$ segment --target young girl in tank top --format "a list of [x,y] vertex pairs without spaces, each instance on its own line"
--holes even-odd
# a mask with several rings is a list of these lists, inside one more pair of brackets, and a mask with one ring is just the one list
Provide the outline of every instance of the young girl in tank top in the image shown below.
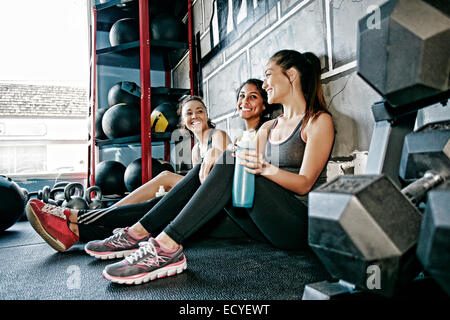
[[[180,102],[177,113],[180,117],[180,128],[189,130],[194,135],[196,142],[193,147],[192,152],[192,167],[201,162],[205,156],[212,165],[217,157],[225,150],[226,146],[229,142],[229,138],[224,131],[215,129],[215,125],[212,123],[207,114],[207,109],[202,99],[197,96],[188,96]],[[112,206],[115,207],[142,202],[148,200],[153,199],[160,186],[163,186],[166,191],[170,190],[174,186],[185,176],[168,171],[164,171],[146,183]]]

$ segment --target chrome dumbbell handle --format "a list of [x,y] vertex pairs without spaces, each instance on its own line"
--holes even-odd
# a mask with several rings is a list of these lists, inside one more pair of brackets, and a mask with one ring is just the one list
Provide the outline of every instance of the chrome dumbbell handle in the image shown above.
[[402,189],[402,193],[412,202],[416,205],[424,198],[428,191],[432,189],[444,181],[444,179],[441,174],[433,171],[427,171],[422,178],[419,179]]

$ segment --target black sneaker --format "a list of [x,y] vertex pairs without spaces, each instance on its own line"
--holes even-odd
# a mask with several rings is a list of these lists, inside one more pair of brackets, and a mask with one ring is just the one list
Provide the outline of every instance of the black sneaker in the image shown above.
[[119,228],[114,230],[112,236],[103,240],[96,240],[88,242],[85,246],[85,250],[88,254],[97,258],[104,259],[108,259],[121,258],[125,257],[139,249],[139,242],[144,241],[148,241],[150,235],[140,239],[134,237],[128,232],[129,228]]
[[186,259],[184,255],[182,246],[171,252],[163,250],[153,238],[150,238],[148,242],[143,242],[139,243],[139,250],[130,255],[123,260],[119,262],[106,266],[103,272],[104,278],[115,283],[124,284],[138,284],[145,283],[151,280],[168,276],[173,276],[182,272],[187,268]]

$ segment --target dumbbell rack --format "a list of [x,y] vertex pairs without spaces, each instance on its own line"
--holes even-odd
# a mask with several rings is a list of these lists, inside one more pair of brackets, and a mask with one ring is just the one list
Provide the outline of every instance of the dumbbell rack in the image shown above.
[[[187,0],[188,42],[182,42],[150,40],[149,5],[149,1],[155,0],[132,0],[138,2],[139,14],[139,41],[130,42],[111,47],[97,49],[97,32],[100,28],[104,31],[109,30],[112,25],[111,21],[105,23],[105,17],[119,19],[127,15],[116,6],[124,1],[118,0],[111,0],[105,3],[95,4],[96,0],[91,0],[91,20],[90,41],[91,45],[90,76],[90,112],[91,126],[88,165],[88,185],[95,186],[96,148],[110,144],[121,144],[141,142],[142,170],[142,184],[152,179],[152,167],[151,163],[152,155],[152,142],[164,141],[164,153],[165,160],[170,160],[170,145],[171,133],[151,133],[150,123],[151,105],[151,95],[178,96],[185,94],[193,94],[197,91],[194,87],[194,51],[192,25],[192,0]],[[98,105],[97,91],[98,87],[98,76],[97,65],[103,65],[127,68],[140,68],[141,105],[141,135],[101,141],[95,138],[95,111]],[[153,49],[167,52],[171,50],[187,49],[189,56],[189,71],[190,89],[179,89],[171,88],[171,74],[165,65],[165,87],[152,87],[150,76],[150,58]],[[133,51],[139,53],[125,59],[123,55]]]

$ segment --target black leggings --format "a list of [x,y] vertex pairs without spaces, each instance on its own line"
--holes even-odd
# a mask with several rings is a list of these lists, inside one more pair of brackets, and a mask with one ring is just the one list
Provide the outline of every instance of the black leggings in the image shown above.
[[78,214],[78,222],[79,238],[81,242],[87,242],[93,240],[103,239],[112,235],[114,229],[121,228],[133,225],[143,217],[162,197],[158,197],[141,203],[109,208],[92,210],[80,210]]
[[109,228],[110,234],[113,228],[128,226],[139,221],[147,231],[155,235],[162,231],[169,235],[176,243],[181,243],[224,209],[236,223],[254,239],[268,242],[277,247],[285,249],[298,249],[307,247],[307,207],[291,192],[262,176],[255,176],[255,195],[253,207],[248,209],[236,208],[231,205],[232,186],[234,170],[234,159],[227,150],[213,167],[206,180],[201,184],[199,178],[200,164],[195,167],[174,187],[163,198],[156,198],[142,203],[94,211],[99,215],[104,214],[88,224],[83,223],[83,214],[89,214],[93,211],[81,211],[79,215],[79,225],[80,237],[81,241],[97,236]]

